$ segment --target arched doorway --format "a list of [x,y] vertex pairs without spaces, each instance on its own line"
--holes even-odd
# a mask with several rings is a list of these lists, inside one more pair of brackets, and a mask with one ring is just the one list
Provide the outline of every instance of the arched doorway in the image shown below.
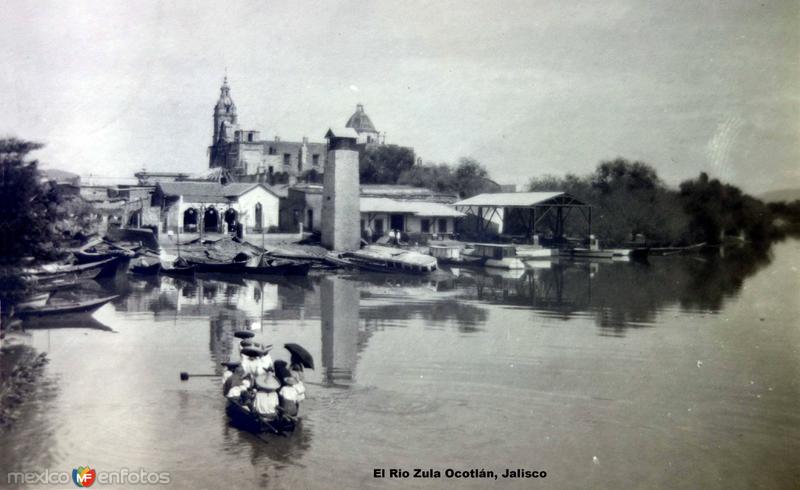
[[205,210],[203,220],[203,232],[218,232],[219,228],[219,217],[217,212],[215,208],[211,207]]
[[196,209],[192,208],[189,208],[184,211],[183,216],[183,232],[197,232],[197,226],[198,214]]
[[254,221],[254,227],[256,231],[261,231],[263,226],[263,212],[261,203],[257,203],[255,206]]
[[224,216],[225,223],[227,224],[227,231],[230,233],[235,233],[238,213],[234,209],[230,208],[225,211]]

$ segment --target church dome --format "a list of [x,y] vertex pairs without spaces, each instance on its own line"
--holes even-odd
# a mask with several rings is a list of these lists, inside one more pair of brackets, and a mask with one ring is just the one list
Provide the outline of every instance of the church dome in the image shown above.
[[364,108],[362,104],[358,104],[357,107],[356,112],[351,116],[346,124],[346,127],[354,129],[358,132],[371,132],[378,133],[374,126],[368,115],[364,112]]

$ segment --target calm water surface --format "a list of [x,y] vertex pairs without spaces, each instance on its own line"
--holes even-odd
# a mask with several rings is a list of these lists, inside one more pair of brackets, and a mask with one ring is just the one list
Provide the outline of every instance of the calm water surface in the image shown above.
[[[125,468],[170,472],[174,488],[313,488],[499,486],[558,488],[797,488],[800,483],[800,327],[798,306],[800,241],[786,241],[761,254],[746,250],[727,251],[724,257],[652,257],[648,263],[543,263],[524,273],[453,270],[454,276],[437,279],[348,273],[261,282],[213,276],[142,281],[121,276],[80,294],[97,296],[111,291],[122,296],[87,320],[62,328],[30,328],[18,342],[47,353],[51,361],[22,421],[1,436],[0,467],[5,471],[65,471],[84,464],[103,471]],[[314,353],[318,370],[309,372],[309,399],[303,404],[303,427],[288,438],[258,437],[229,426],[218,379],[200,377],[181,383],[178,372],[220,373],[219,363],[230,358],[235,341],[233,331],[253,327],[258,341],[277,345],[272,357],[286,357],[283,342],[298,342]],[[373,468],[489,469],[502,474],[506,467],[547,471],[545,480],[374,480]]]

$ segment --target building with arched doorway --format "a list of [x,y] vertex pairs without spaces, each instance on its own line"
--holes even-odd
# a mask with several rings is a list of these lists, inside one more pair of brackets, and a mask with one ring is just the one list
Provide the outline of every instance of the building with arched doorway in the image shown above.
[[162,219],[160,228],[162,232],[205,233],[233,233],[241,223],[246,233],[266,231],[271,227],[277,227],[279,216],[279,196],[263,183],[233,183],[224,185],[216,182],[159,182],[153,195],[153,205],[160,207]]

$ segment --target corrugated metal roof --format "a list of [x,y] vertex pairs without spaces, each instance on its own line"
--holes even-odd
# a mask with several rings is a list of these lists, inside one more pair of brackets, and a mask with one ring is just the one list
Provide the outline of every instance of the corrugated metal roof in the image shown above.
[[557,197],[564,196],[574,199],[576,204],[583,204],[582,202],[563,192],[516,192],[514,193],[491,193],[481,194],[455,203],[454,206],[464,207],[469,206],[504,207],[528,207],[542,204]]
[[377,213],[388,213],[411,214],[419,216],[454,217],[462,217],[464,214],[447,205],[433,202],[411,201],[403,201],[379,197],[362,197],[360,200],[360,208],[361,212]]

